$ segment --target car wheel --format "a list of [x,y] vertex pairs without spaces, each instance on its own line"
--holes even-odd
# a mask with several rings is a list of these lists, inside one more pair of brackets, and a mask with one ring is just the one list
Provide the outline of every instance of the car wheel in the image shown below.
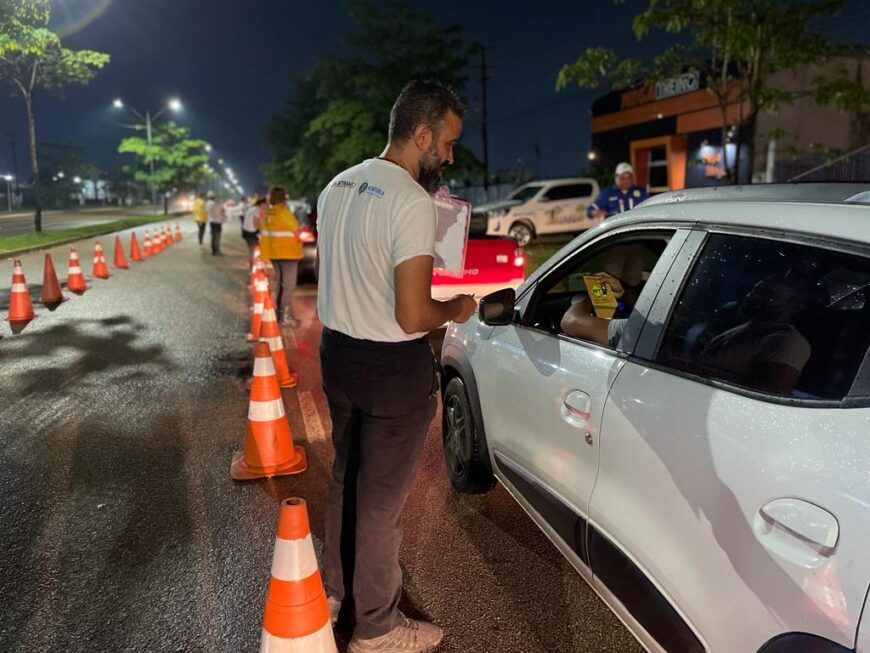
[[483,453],[475,426],[467,391],[461,378],[455,377],[449,381],[444,392],[443,403],[443,445],[444,461],[451,484],[459,493],[478,494],[488,492],[495,485],[495,479],[483,461]]
[[520,246],[526,247],[534,237],[534,231],[532,227],[525,223],[518,222],[513,224],[510,228],[508,233],[510,237],[514,238]]

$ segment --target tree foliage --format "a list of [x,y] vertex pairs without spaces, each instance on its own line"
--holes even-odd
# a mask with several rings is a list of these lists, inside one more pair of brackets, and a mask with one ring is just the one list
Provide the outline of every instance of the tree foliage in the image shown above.
[[12,88],[14,93],[22,98],[26,107],[32,174],[36,200],[35,229],[41,232],[41,207],[39,201],[39,166],[33,105],[34,94],[39,88],[60,94],[69,83],[87,84],[109,60],[109,55],[91,50],[71,50],[63,47],[58,35],[48,28],[51,11],[50,0],[0,0],[0,80],[7,82]]
[[678,38],[679,42],[659,53],[649,62],[632,59],[620,59],[614,51],[598,47],[590,48],[573,63],[563,67],[557,77],[557,90],[574,83],[584,87],[599,87],[608,84],[615,89],[622,89],[689,71],[697,71],[716,100],[722,114],[722,144],[727,141],[728,105],[739,100],[740,114],[735,124],[738,153],[726,166],[730,180],[738,179],[739,148],[744,141],[750,147],[757,117],[760,111],[775,112],[781,104],[793,102],[794,93],[767,84],[771,74],[797,65],[818,62],[842,51],[843,47],[812,27],[813,20],[837,14],[843,8],[843,0],[797,0],[786,2],[779,0],[649,0],[648,8],[634,17],[633,30],[639,41],[655,30],[663,30]]
[[[390,107],[405,83],[415,78],[438,79],[461,93],[467,81],[462,72],[467,64],[467,49],[463,43],[461,28],[454,25],[442,27],[430,17],[411,10],[403,0],[375,4],[369,0],[349,0],[350,15],[359,29],[347,39],[353,54],[345,58],[323,56],[309,74],[296,81],[294,95],[271,121],[266,133],[266,141],[274,153],[274,161],[266,170],[270,181],[284,183],[293,195],[315,195],[341,170],[380,153],[386,141]],[[466,173],[480,164],[465,150],[457,158],[454,174]]]
[[[136,160],[135,165],[130,169],[136,181],[144,183],[150,188],[162,191],[175,190],[183,192],[193,190],[200,184],[213,178],[208,168],[209,157],[206,150],[207,142],[200,139],[191,138],[189,130],[171,121],[152,124],[152,137],[150,146],[146,135],[146,126],[141,124],[134,128],[143,135],[124,138],[118,148],[118,153],[135,155]],[[154,165],[154,175],[150,170],[152,161]]]

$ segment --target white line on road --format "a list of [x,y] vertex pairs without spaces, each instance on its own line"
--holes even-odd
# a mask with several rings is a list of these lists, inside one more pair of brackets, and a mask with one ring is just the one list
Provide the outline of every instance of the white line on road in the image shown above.
[[311,391],[301,391],[298,396],[299,403],[307,436],[309,442],[327,440],[323,426],[313,395]]

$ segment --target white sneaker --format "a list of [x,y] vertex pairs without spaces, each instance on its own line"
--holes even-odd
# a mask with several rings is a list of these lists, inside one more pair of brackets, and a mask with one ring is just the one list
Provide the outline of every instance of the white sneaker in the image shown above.
[[354,637],[348,646],[348,653],[431,653],[440,643],[443,637],[443,630],[434,624],[410,619],[401,614],[401,623],[392,630],[384,635],[371,639],[362,639]]
[[337,622],[342,602],[334,597],[327,596],[327,601],[330,619],[331,624],[333,625]]

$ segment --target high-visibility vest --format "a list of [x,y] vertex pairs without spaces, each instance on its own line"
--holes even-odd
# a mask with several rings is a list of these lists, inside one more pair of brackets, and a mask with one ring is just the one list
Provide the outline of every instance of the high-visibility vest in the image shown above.
[[201,198],[197,197],[194,201],[193,206],[193,213],[195,221],[199,223],[204,223],[208,221],[208,217],[205,208],[205,201]]
[[302,243],[298,236],[299,224],[295,216],[286,205],[274,205],[268,207],[261,219],[260,228],[260,245],[261,257],[265,260],[282,259],[300,259],[304,256]]

